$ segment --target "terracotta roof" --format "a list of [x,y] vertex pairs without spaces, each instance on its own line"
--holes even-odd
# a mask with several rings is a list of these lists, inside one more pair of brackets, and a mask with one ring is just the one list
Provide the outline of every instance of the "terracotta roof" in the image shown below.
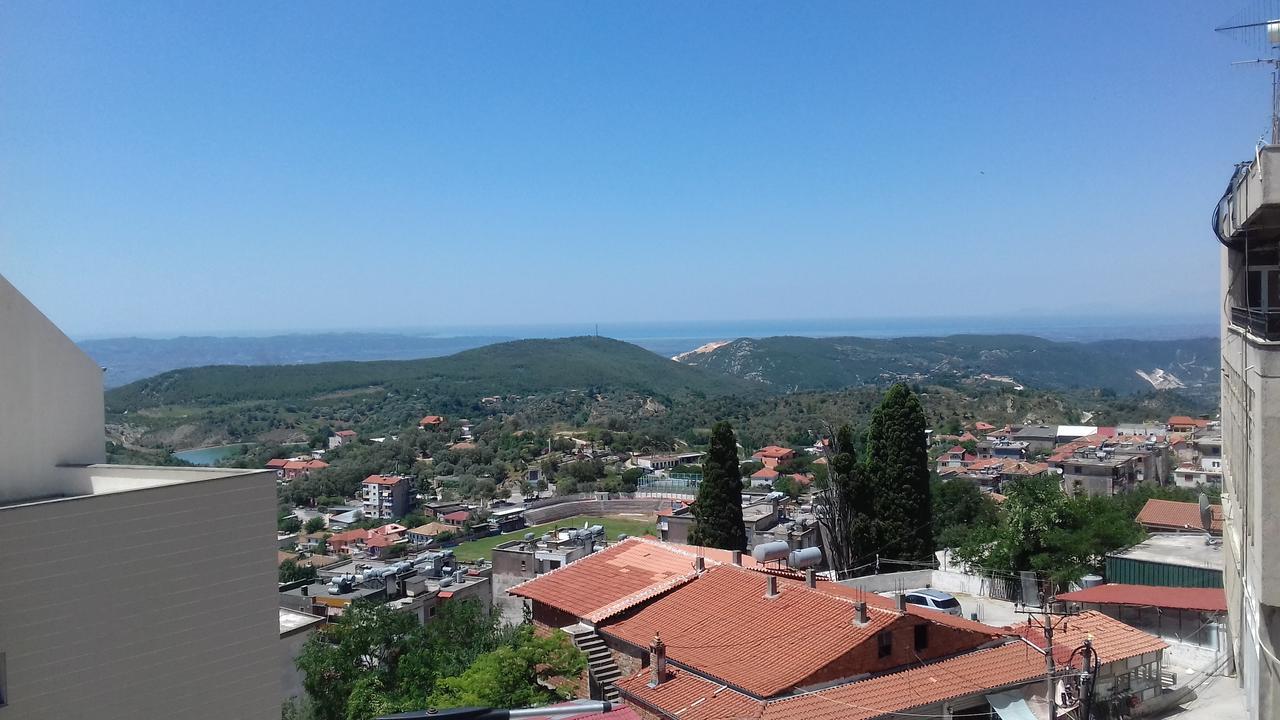
[[666,715],[684,720],[734,720],[759,718],[763,707],[762,703],[721,684],[712,682],[693,673],[676,668],[670,668],[670,677],[655,688],[649,687],[650,673],[648,669],[635,675],[618,680],[615,684],[621,693],[634,701],[660,711]]
[[284,469],[295,470],[295,469],[299,470],[308,468],[305,462],[296,460],[288,460],[283,467]]
[[284,468],[290,461],[284,458],[278,458],[267,461],[265,467],[273,469]]
[[[1138,523],[1153,529],[1170,530],[1183,530],[1188,529],[1203,530],[1198,503],[1153,499],[1149,499],[1135,518]],[[1221,505],[1212,505],[1211,534],[1222,534],[1223,514]]]
[[384,485],[393,486],[409,478],[396,476],[380,475],[375,475],[369,476],[362,481],[365,484]]
[[1060,595],[1056,599],[1063,601],[1097,604],[1109,604],[1140,607],[1155,607],[1165,609],[1194,610],[1206,612],[1227,612],[1225,591],[1221,588],[1153,587],[1149,586],[1122,584],[1106,584]]
[[353,437],[357,435],[356,431],[347,429],[348,430],[339,430],[334,434],[341,437]]
[[454,532],[457,528],[437,522],[430,522],[424,525],[410,529],[408,532],[413,534],[433,536],[445,532]]
[[442,516],[442,519],[457,522],[464,522],[471,517],[471,512],[468,510],[460,510],[448,513]]
[[541,602],[581,618],[601,620],[691,579],[694,574],[694,556],[675,547],[640,538],[630,538],[624,541],[509,589],[510,594]]
[[1020,642],[992,649],[974,652],[900,672],[774,701],[765,705],[762,720],[863,720],[1043,678],[1046,662],[1040,653]]
[[964,455],[967,451],[967,449],[961,445],[956,445],[951,448],[947,450],[945,454],[959,454]]
[[959,438],[960,442],[972,441],[976,441],[978,439],[971,432],[965,431]]
[[[1056,627],[1054,634],[1054,653],[1058,662],[1065,663],[1073,650],[1083,644],[1085,638],[1091,638],[1099,659],[1103,664],[1123,660],[1147,653],[1156,652],[1169,646],[1158,638],[1091,609],[1072,616]],[[1039,647],[1045,647],[1044,635],[1037,626],[1027,623],[1013,627],[1014,631]],[[1154,592],[1162,592],[1170,588],[1159,588]]]
[[762,448],[752,455],[755,458],[772,458],[781,459],[789,457],[795,454],[795,451],[788,448],[772,445]]
[[323,461],[316,459],[312,459],[304,463],[306,469],[313,470],[323,469],[329,467],[329,464]]
[[364,539],[364,544],[369,547],[387,547],[393,545],[398,541],[395,538],[381,534],[372,534]]
[[873,605],[866,626],[854,622],[856,611],[852,601],[809,589],[799,582],[787,583],[774,598],[765,598],[766,578],[760,573],[719,565],[620,621],[598,628],[598,632],[646,648],[657,629],[665,635],[668,659],[758,696],[770,696],[793,689],[858,645],[873,639],[902,615]]
[[426,415],[420,421],[420,425],[435,425],[442,424],[444,420],[443,416],[433,415]]
[[776,479],[781,475],[777,471],[769,468],[762,468],[751,475],[752,478],[765,479]]
[[994,430],[995,426],[989,423],[979,421],[974,426],[976,430],[983,431]]

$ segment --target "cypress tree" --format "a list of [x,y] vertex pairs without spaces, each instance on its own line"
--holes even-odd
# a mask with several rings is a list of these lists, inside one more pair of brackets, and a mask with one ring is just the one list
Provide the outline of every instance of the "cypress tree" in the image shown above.
[[858,461],[852,428],[846,424],[839,429],[836,436],[829,468],[834,492],[829,495],[830,501],[840,505],[838,516],[842,526],[832,531],[840,534],[841,545],[831,551],[844,553],[839,569],[856,571],[864,562],[867,555],[876,552],[876,524],[874,496],[869,477]]
[[693,508],[695,522],[690,537],[691,544],[730,550],[746,550],[747,540],[741,507],[742,481],[735,436],[731,424],[721,421],[712,428],[709,450],[702,465],[703,475]]
[[899,383],[892,386],[872,415],[867,442],[867,464],[865,469],[874,494],[874,516],[877,529],[876,547],[881,555],[914,560],[932,560],[933,547],[931,490],[926,438],[926,418],[920,402],[906,384]]

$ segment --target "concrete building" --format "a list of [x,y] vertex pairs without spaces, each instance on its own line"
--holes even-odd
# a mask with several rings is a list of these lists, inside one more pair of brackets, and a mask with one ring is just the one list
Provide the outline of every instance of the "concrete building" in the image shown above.
[[1061,473],[1063,491],[1070,494],[1084,493],[1093,496],[1108,496],[1127,491],[1137,482],[1138,458],[1132,455],[1122,455],[1101,446],[1091,446],[1077,450],[1069,456],[1051,458],[1049,464]]
[[1108,582],[1123,584],[1168,587],[1223,588],[1223,555],[1221,542],[1206,542],[1203,535],[1181,532],[1152,534],[1141,543],[1107,555],[1105,572]]
[[998,459],[1019,460],[1027,458],[1030,442],[1001,438],[977,442],[976,451],[978,459]]
[[1027,443],[1027,449],[1030,454],[1044,453],[1052,450],[1057,441],[1057,426],[1037,425],[1039,426],[1026,426],[1014,433],[1011,439]]
[[282,702],[297,698],[301,698],[305,695],[302,672],[296,667],[296,662],[307,640],[324,622],[324,617],[307,614],[282,607],[278,609],[279,624]]
[[410,495],[409,490],[410,480],[409,476],[371,475],[364,480],[362,486],[363,517],[389,520],[403,517],[408,514],[410,503]]
[[700,463],[703,455],[701,452],[687,452],[683,453],[661,454],[639,456],[634,459],[634,464],[648,472],[654,472],[662,470],[669,470],[681,465],[694,465]]
[[[186,720],[273,719],[279,716],[281,696],[275,593],[275,473],[266,471],[104,465],[102,371],[6,280],[0,276],[0,569],[0,716],[34,720],[92,717],[99,720],[176,717]],[[193,563],[191,545],[198,546],[199,561]]]
[[1215,230],[1221,245],[1221,388],[1222,494],[1224,521],[1225,586],[1228,599],[1230,634],[1236,655],[1236,667],[1251,718],[1280,717],[1280,665],[1275,648],[1280,637],[1280,493],[1277,484],[1280,471],[1280,226],[1276,221],[1280,214],[1280,145],[1272,144],[1256,150],[1250,161],[1238,164],[1215,211]]

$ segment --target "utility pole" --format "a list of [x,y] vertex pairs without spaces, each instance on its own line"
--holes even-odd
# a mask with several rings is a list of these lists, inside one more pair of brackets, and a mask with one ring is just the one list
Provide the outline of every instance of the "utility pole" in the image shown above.
[[1057,720],[1058,712],[1056,690],[1057,671],[1054,656],[1053,636],[1055,627],[1055,617],[1059,623],[1075,614],[1070,612],[1055,612],[1050,609],[1053,603],[1053,598],[1046,587],[1044,594],[1043,607],[1038,610],[1016,610],[1020,613],[1027,614],[1029,625],[1033,620],[1038,619],[1045,638],[1046,644],[1044,649],[1046,670],[1045,680],[1046,684],[1046,698],[1049,709],[1048,720]]

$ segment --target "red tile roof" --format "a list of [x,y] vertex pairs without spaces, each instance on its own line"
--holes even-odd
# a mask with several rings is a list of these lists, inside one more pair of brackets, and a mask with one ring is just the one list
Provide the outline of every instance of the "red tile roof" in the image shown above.
[[1063,601],[1096,604],[1109,604],[1140,607],[1155,607],[1165,609],[1194,610],[1206,612],[1227,612],[1225,591],[1221,588],[1152,587],[1148,586],[1123,584],[1106,584],[1060,595],[1056,599]]
[[[1138,514],[1135,520],[1140,524],[1151,529],[1164,530],[1184,530],[1188,529],[1203,530],[1198,503],[1173,501],[1157,499],[1149,499]],[[1221,505],[1212,505],[1211,534],[1222,534],[1223,514]]]
[[761,479],[776,479],[781,475],[777,471],[769,468],[762,468],[751,475],[752,478]]
[[[1099,660],[1104,664],[1162,650],[1169,646],[1158,638],[1091,609],[1069,617],[1056,627],[1054,634],[1054,644],[1055,658],[1064,664],[1073,650],[1083,644],[1085,638],[1091,638]],[[1011,629],[1018,634],[1039,647],[1046,647],[1044,637],[1039,627],[1026,622]],[[1169,589],[1160,587],[1157,592]]]
[[382,475],[371,475],[364,479],[363,484],[383,485],[394,486],[409,479],[405,477]]
[[771,445],[762,448],[752,455],[753,458],[785,459],[795,455],[795,451],[791,449],[778,446]]
[[311,470],[317,470],[329,467],[329,464],[323,461],[316,459],[312,459],[304,463],[306,469]]
[[759,717],[763,708],[762,703],[721,684],[712,682],[693,673],[676,668],[670,668],[670,677],[654,689],[648,686],[651,677],[649,669],[618,681],[616,685],[621,693],[634,701],[672,717],[678,717],[682,720],[704,720],[753,719]]
[[267,461],[266,466],[268,468],[274,469],[283,468],[290,462],[288,459],[278,458]]
[[284,469],[293,470],[301,470],[306,469],[306,463],[302,461],[294,460],[288,460],[283,467]]
[[460,510],[448,513],[442,516],[443,520],[454,522],[464,522],[471,517],[471,512],[468,510]]
[[339,430],[334,434],[341,437],[353,437],[357,435],[356,431],[347,429],[348,430]]
[[1035,680],[1043,677],[1046,662],[1041,654],[1021,642],[988,650],[978,651],[908,670],[771,702],[765,705],[762,720],[863,720]]
[[994,430],[995,426],[989,423],[980,421],[975,424],[975,429],[979,431],[987,431]]
[[947,450],[945,454],[958,454],[962,455],[966,453],[967,449],[961,445],[956,445],[951,448]]
[[770,696],[795,688],[857,646],[873,639],[902,616],[896,612],[872,605],[867,625],[856,624],[854,602],[810,589],[797,582],[784,583],[775,597],[765,598],[766,578],[762,573],[721,565],[710,568],[695,580],[646,605],[629,617],[597,628],[600,633],[646,648],[656,629],[665,635],[668,659],[758,696]]
[[420,421],[420,425],[438,425],[443,423],[445,419],[441,416],[433,415],[426,415]]
[[694,555],[673,546],[639,538],[631,538],[603,550],[511,588],[510,594],[540,602],[593,622],[598,622],[692,579],[694,575]]

